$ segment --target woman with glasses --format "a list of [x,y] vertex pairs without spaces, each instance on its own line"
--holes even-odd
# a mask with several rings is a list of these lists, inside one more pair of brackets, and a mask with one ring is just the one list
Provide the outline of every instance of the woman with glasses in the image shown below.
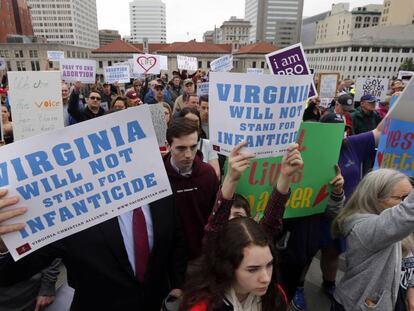
[[333,225],[333,232],[338,235],[340,234],[346,237],[347,249],[345,253],[346,265],[345,274],[337,286],[331,310],[338,311],[364,310],[399,311],[414,310],[414,245],[413,241],[414,223],[414,195],[413,188],[407,176],[394,170],[386,169],[379,169],[368,174],[364,177],[346,204],[335,219]]

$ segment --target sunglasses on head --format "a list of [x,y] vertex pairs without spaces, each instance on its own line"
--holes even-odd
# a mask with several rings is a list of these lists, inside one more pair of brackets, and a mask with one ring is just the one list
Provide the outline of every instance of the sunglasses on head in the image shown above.
[[101,97],[91,96],[90,95],[89,99],[94,100],[100,101],[101,99]]

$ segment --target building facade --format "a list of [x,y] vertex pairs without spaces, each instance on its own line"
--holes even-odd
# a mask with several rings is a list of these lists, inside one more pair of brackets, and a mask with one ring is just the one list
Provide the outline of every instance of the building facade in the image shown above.
[[35,36],[45,37],[49,42],[53,42],[77,46],[87,48],[95,48],[99,47],[99,42],[97,18],[96,0],[81,0],[83,1],[71,0],[64,1],[56,0],[28,0],[30,11],[31,19]]
[[382,5],[370,5],[354,8],[351,12],[349,9],[349,3],[332,4],[332,9],[324,19],[317,22],[316,31],[316,44],[327,44],[331,43],[352,40],[353,32],[358,29],[363,28],[373,27],[378,25],[380,20],[382,9]]
[[[229,20],[224,22],[218,30],[218,39],[215,43],[223,44],[227,44],[236,43],[240,45],[244,45],[249,43],[249,39],[251,23],[247,20],[238,18],[233,15]],[[214,31],[213,34],[214,37]]]
[[103,30],[99,30],[99,46],[101,47],[107,44],[116,40],[121,39],[121,36],[117,30],[109,30],[105,29]]
[[47,51],[64,51],[65,55],[65,58],[69,58],[86,59],[90,58],[90,49],[56,43],[52,43],[4,43],[0,44],[0,57],[4,57],[6,61],[8,71],[34,71],[55,69],[59,69],[59,63],[49,61],[47,57]]
[[0,0],[0,43],[6,43],[8,35],[20,35],[33,36],[33,30],[30,18],[28,6],[26,0]]
[[391,79],[397,77],[399,68],[403,62],[410,58],[414,58],[414,38],[412,35],[414,32],[414,25],[404,26],[374,27],[358,30],[354,32],[353,39],[349,41],[336,42],[305,47],[305,51],[309,65],[316,73],[327,72],[339,72],[341,79],[348,78],[355,79],[359,77],[378,77]]
[[304,18],[302,22],[300,43],[301,42],[303,46],[311,46],[315,44],[316,42],[317,26],[318,22],[319,22],[325,19],[329,13],[329,11],[327,12],[321,13],[312,17]]
[[385,0],[381,18],[381,26],[398,25],[405,25],[414,24],[414,1],[408,0]]
[[250,21],[251,25],[249,36],[250,43],[262,41],[271,42],[280,47],[285,47],[293,44],[299,42],[300,38],[302,20],[303,6],[303,0],[245,0],[245,19]]
[[166,11],[165,4],[160,0],[135,0],[129,4],[130,21],[131,41],[134,43],[143,42],[146,37],[150,43],[166,43],[167,39],[166,32]]

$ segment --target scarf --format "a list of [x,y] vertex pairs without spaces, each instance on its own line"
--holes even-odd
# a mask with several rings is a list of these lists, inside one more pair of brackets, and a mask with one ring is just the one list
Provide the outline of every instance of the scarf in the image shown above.
[[225,298],[232,304],[233,308],[234,311],[260,311],[262,310],[260,297],[257,296],[251,293],[248,296],[245,300],[241,303],[238,299],[233,288],[230,289],[230,290],[225,293]]

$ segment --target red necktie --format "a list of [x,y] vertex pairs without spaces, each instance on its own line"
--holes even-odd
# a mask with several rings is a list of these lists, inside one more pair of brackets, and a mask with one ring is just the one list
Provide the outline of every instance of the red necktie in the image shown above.
[[143,213],[142,208],[136,208],[133,213],[133,230],[134,242],[135,264],[135,274],[137,279],[142,283],[144,282],[144,278],[147,267],[149,256],[149,246],[147,230],[145,218]]

